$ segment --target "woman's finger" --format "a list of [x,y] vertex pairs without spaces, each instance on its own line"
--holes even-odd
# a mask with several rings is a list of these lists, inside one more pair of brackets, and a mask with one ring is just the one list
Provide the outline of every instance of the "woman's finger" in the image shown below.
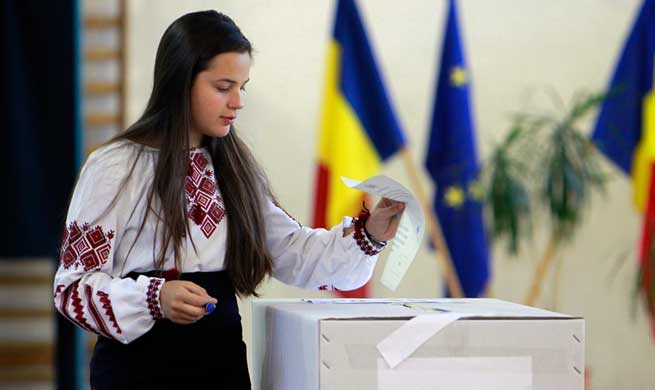
[[387,207],[394,204],[392,203],[396,201],[386,198],[382,198],[378,203],[379,204],[375,207]]
[[208,302],[216,303],[216,299],[212,298],[208,296],[201,296],[191,292],[187,291],[179,295],[181,300],[181,301],[187,304],[199,307],[204,307]]
[[374,210],[374,213],[380,217],[389,218],[400,213],[404,210],[404,203],[400,202],[397,202],[396,204],[386,207],[379,208],[381,207],[379,207]]
[[208,295],[208,294],[205,289],[198,285],[192,282],[187,282],[189,283],[185,283],[184,287],[190,292],[199,296],[210,298],[212,303],[216,303],[216,299]]
[[168,319],[173,322],[179,324],[188,324],[192,323],[196,321],[196,319],[192,317],[182,313],[178,313],[176,312],[171,315]]
[[184,303],[182,303],[179,307],[177,311],[178,311],[178,313],[184,314],[194,319],[198,319],[205,315],[205,311],[204,306],[200,307]]
[[400,220],[399,216],[391,219],[387,233],[391,238],[395,237],[395,235],[397,231],[399,224]]

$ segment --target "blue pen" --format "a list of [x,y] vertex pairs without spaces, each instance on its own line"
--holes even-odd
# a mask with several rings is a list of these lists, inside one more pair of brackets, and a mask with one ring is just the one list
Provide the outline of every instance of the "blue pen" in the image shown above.
[[205,310],[207,314],[209,314],[213,312],[215,310],[216,306],[214,303],[207,303],[205,306]]

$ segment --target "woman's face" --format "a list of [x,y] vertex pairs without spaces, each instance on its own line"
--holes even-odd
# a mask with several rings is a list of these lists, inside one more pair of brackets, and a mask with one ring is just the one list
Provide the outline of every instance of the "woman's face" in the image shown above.
[[230,127],[238,115],[238,111],[244,107],[243,96],[245,84],[249,81],[249,73],[251,62],[251,56],[247,53],[228,52],[217,55],[209,63],[208,68],[196,75],[191,91],[191,108],[192,120],[190,134],[190,142],[192,147],[199,145],[203,135],[214,137],[224,137],[229,133]]

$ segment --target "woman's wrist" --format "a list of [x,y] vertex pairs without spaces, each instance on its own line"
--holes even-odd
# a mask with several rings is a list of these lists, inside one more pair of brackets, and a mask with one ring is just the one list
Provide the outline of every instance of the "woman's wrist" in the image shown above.
[[364,207],[363,209],[357,217],[353,219],[354,233],[354,238],[364,253],[370,256],[379,254],[387,245],[386,241],[378,241],[366,228],[366,223],[371,213]]
[[377,247],[384,247],[387,243],[387,241],[377,240],[369,231],[366,226],[366,221],[364,224],[364,232],[371,243],[372,243]]

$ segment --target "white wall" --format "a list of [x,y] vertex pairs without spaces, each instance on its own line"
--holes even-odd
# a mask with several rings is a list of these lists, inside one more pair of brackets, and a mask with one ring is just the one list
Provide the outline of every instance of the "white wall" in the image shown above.
[[[128,3],[130,33],[128,39],[128,118],[133,121],[140,113],[150,92],[155,49],[166,26],[179,16],[190,11],[213,8],[231,15],[257,49],[244,112],[237,123],[267,172],[283,205],[302,222],[310,220],[317,128],[321,98],[326,44],[331,30],[334,1],[243,1],[155,1],[133,0]],[[460,0],[460,15],[472,80],[479,145],[483,158],[506,130],[508,114],[523,108],[554,109],[543,92],[551,87],[567,100],[579,89],[594,91],[604,88],[640,0],[493,0]],[[630,206],[629,182],[617,172],[605,196],[597,196],[574,242],[560,253],[559,289],[553,288],[552,274],[539,306],[585,317],[587,321],[587,357],[594,390],[637,389],[655,388],[655,343],[649,336],[648,322],[640,306],[633,318],[630,304],[636,269],[635,250],[639,236],[640,221]],[[392,0],[358,1],[390,93],[412,145],[415,160],[419,166],[423,157],[446,0],[396,1]],[[494,252],[492,293],[498,298],[522,302],[535,265],[544,247],[542,225],[537,218],[535,243],[516,259],[507,257],[500,244]],[[374,296],[419,297],[439,297],[443,288],[434,256],[422,250],[396,293],[375,283]],[[287,297],[316,296],[322,293],[297,290],[273,281],[262,287],[263,297]],[[383,171],[409,185],[402,163],[395,158]],[[250,311],[248,302],[241,302],[246,341],[250,338]]]

